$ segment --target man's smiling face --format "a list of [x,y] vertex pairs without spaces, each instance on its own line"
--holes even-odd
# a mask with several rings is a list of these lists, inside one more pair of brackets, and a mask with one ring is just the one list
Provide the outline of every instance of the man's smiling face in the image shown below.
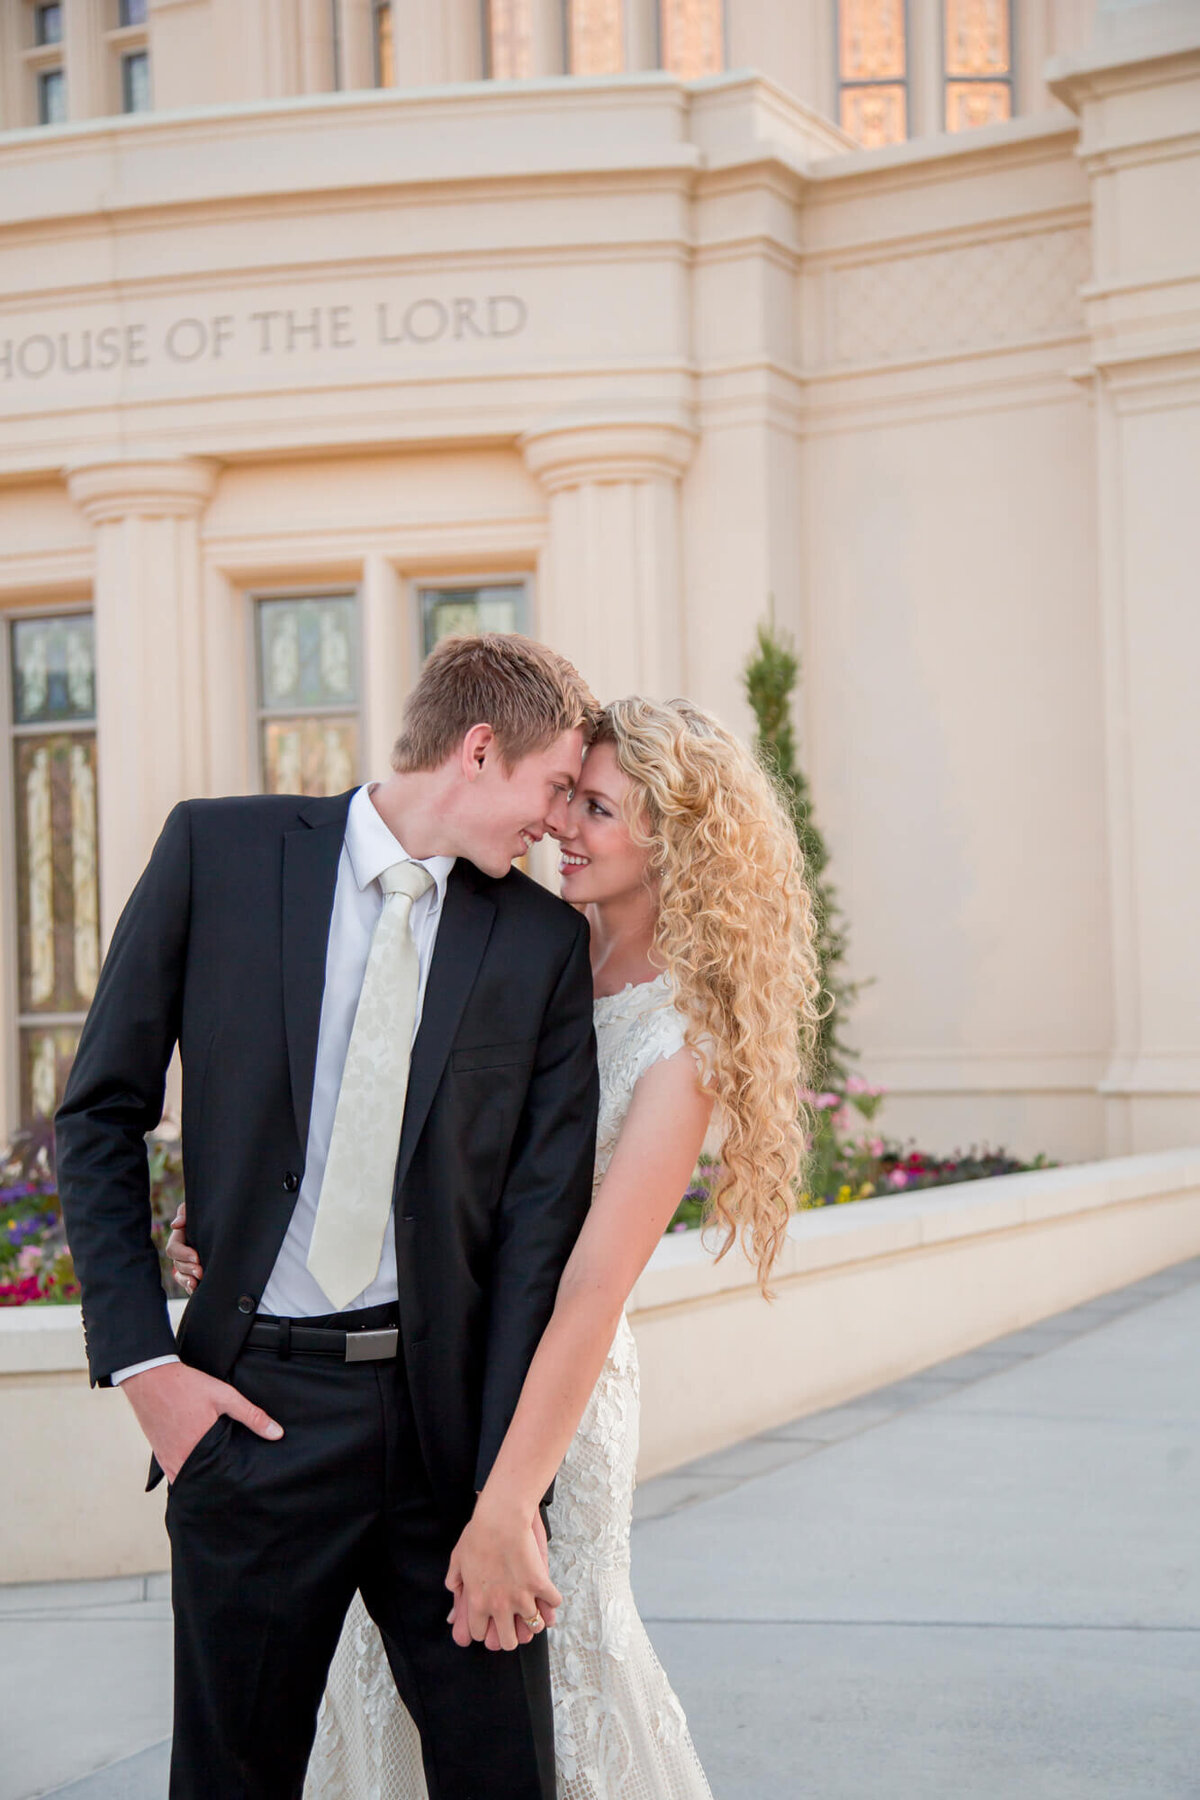
[[489,876],[499,877],[549,830],[558,829],[565,821],[570,796],[579,779],[583,755],[583,732],[577,729],[564,733],[546,748],[529,753],[507,769],[493,739],[475,755],[472,778],[458,818],[461,853]]

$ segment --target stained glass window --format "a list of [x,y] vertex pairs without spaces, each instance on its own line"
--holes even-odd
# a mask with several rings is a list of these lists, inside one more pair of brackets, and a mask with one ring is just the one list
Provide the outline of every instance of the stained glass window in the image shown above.
[[692,80],[720,73],[725,67],[723,0],[661,0],[659,13],[660,61],[663,69],[685,80]]
[[532,21],[532,0],[486,0],[486,33],[487,73],[493,79],[524,79],[531,76],[533,40]]
[[62,43],[63,9],[60,3],[41,3],[36,6],[35,15],[35,41],[38,46],[47,46]]
[[1013,112],[1011,18],[1009,0],[945,0],[945,122],[947,131],[957,131],[1010,118]]
[[123,111],[128,114],[147,112],[151,110],[150,69],[149,54],[144,50],[122,56],[121,62]]
[[100,964],[97,824],[94,637],[90,614],[29,617],[13,621],[9,630],[12,706],[17,948],[17,999],[21,1120],[50,1116],[58,1104],[84,1015],[95,991]]
[[904,0],[840,0],[837,9],[838,42],[839,114],[841,126],[866,148],[904,141],[908,135],[907,54]]
[[428,655],[443,638],[453,635],[472,635],[484,632],[523,632],[528,630],[528,604],[526,587],[523,581],[474,586],[425,587],[419,591],[423,656]]
[[38,121],[40,125],[57,125],[66,121],[67,111],[65,73],[61,67],[39,71],[37,78]]
[[267,792],[319,795],[343,792],[359,779],[360,747],[359,710],[360,678],[357,601],[353,593],[259,600],[256,607],[260,752],[262,783]]
[[571,75],[594,76],[618,73],[624,69],[623,0],[568,0],[567,13],[568,43],[568,68]]

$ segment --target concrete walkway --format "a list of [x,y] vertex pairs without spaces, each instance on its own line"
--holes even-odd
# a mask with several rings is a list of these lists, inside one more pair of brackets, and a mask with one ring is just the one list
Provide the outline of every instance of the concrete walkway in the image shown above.
[[[639,1493],[634,1557],[638,1597],[650,1631],[686,1706],[717,1800],[1194,1800],[1200,1789],[1200,1258],[833,1411],[811,1416],[646,1485]],[[0,1589],[0,1692],[4,1693],[0,1800],[55,1793],[81,1800],[164,1800],[171,1646],[162,1579],[81,1587]]]

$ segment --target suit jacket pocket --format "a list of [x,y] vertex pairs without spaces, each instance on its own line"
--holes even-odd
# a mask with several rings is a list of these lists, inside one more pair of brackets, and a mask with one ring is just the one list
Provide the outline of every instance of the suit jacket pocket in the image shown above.
[[534,1060],[538,1039],[494,1045],[467,1047],[454,1051],[451,1058],[451,1070],[456,1073],[511,1066],[529,1065]]

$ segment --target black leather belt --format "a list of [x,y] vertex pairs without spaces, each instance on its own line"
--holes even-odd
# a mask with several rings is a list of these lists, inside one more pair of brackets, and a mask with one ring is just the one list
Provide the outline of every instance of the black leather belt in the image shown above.
[[283,1359],[293,1355],[316,1355],[330,1357],[347,1363],[392,1359],[397,1357],[399,1346],[399,1331],[397,1327],[357,1330],[310,1326],[284,1319],[262,1317],[254,1321],[246,1341],[249,1346],[273,1350]]

